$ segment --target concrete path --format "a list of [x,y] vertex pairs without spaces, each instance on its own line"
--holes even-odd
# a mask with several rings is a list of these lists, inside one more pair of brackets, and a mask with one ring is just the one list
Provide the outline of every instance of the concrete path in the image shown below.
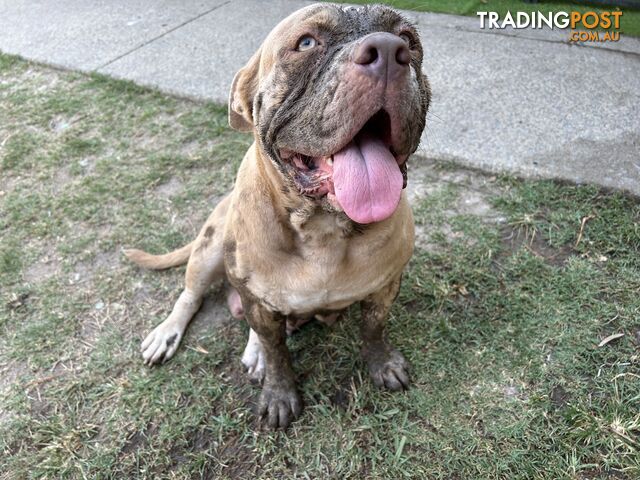
[[[628,37],[610,44],[568,45],[568,31],[506,30],[480,30],[478,19],[437,14],[406,12],[419,26],[426,52],[425,69],[432,83],[433,103],[421,149],[423,154],[493,171],[508,171],[527,176],[540,176],[595,183],[640,194],[640,40]],[[0,50],[65,68],[95,71],[187,97],[225,102],[234,72],[245,63],[271,28],[287,14],[309,3],[301,0],[107,0],[87,2],[83,0],[0,0]]]

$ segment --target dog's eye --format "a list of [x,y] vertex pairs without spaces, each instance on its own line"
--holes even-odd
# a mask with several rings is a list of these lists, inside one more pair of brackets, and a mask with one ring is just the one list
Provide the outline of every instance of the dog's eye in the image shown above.
[[402,33],[398,35],[403,41],[409,45],[413,44],[412,43],[410,35],[407,33]]
[[301,52],[309,50],[313,48],[317,45],[317,42],[315,38],[311,36],[308,35],[303,37],[299,40],[297,47],[297,50]]

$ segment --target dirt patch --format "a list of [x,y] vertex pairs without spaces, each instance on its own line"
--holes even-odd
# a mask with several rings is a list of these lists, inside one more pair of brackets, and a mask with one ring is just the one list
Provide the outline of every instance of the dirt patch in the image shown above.
[[68,78],[62,79],[58,71],[51,69],[43,69],[34,65],[30,65],[18,72],[12,71],[13,78],[6,79],[0,75],[0,84],[8,86],[4,92],[11,94],[24,89],[28,86],[32,92],[39,93],[45,93],[54,89],[64,81],[67,84],[73,84],[74,82]]
[[118,249],[113,250],[97,252],[92,261],[81,261],[74,264],[73,269],[69,275],[69,284],[80,284],[92,282],[96,277],[96,273],[100,270],[112,270],[120,266],[122,261],[122,255]]
[[92,173],[94,171],[97,160],[97,158],[92,156],[88,156],[81,159],[78,163],[79,166],[82,167],[83,171],[83,175],[88,175]]
[[60,134],[67,130],[71,127],[72,122],[65,118],[60,116],[56,116],[49,121],[49,127],[51,131],[57,134]]
[[570,396],[562,386],[558,385],[552,389],[549,397],[552,404],[555,408],[560,409],[566,406],[570,399]]
[[548,264],[554,266],[563,266],[569,258],[575,254],[573,248],[569,245],[564,245],[558,248],[551,246],[540,233],[528,234],[523,230],[508,225],[501,228],[501,240],[505,250],[504,257],[509,256],[523,248],[537,257],[541,258]]
[[100,299],[92,299],[95,300],[91,305],[91,309],[82,315],[78,333],[81,343],[89,350],[93,350],[95,344],[101,335],[105,325],[111,325],[128,322],[128,312],[126,306],[117,302],[106,303]]
[[183,144],[180,149],[180,154],[190,157],[196,155],[203,151],[211,151],[219,142],[219,140],[209,140],[203,141],[201,139],[197,141],[190,141]]
[[[225,466],[223,472],[230,478],[251,478],[258,467],[256,459],[256,454],[245,444],[237,436],[226,439],[216,453],[217,460],[220,464]],[[209,479],[217,478],[212,471],[205,471],[203,477]]]
[[419,167],[410,171],[406,189],[406,193],[408,200],[411,205],[415,205],[420,200],[436,192],[441,186],[433,177],[433,173],[426,168],[428,167]]
[[518,399],[522,397],[523,393],[519,387],[517,386],[512,385],[508,385],[503,388],[503,393],[505,398],[510,399]]
[[464,235],[460,232],[454,232],[449,224],[446,223],[438,227],[431,225],[426,226],[424,225],[415,225],[415,244],[421,249],[431,253],[435,253],[440,251],[440,247],[435,243],[433,241],[434,235],[439,234],[445,237],[447,242],[451,243],[459,239]]
[[[9,394],[12,388],[20,384],[20,379],[25,376],[31,373],[27,366],[23,363],[15,361],[11,361],[4,365],[0,366],[0,400],[5,396]],[[4,408],[0,401],[0,427],[9,423],[16,417],[15,412],[7,408]],[[4,348],[4,346],[0,344],[0,348]]]
[[504,190],[498,185],[496,177],[482,172],[458,167],[454,170],[449,170],[442,167],[434,160],[417,157],[413,162],[419,164],[409,170],[409,179],[407,187],[407,196],[412,205],[446,187],[455,187],[458,193],[456,202],[448,210],[449,215],[464,214],[474,215],[493,222],[504,220],[501,214],[491,206],[490,198],[499,194]]
[[226,299],[226,291],[222,286],[214,289],[206,296],[200,309],[194,317],[190,325],[189,330],[191,333],[197,335],[207,333],[211,333],[211,330],[227,326],[234,323],[236,320],[231,315],[227,306]]
[[26,305],[29,300],[30,293],[25,292],[20,293],[13,293],[9,296],[8,300],[5,304],[8,309],[12,311],[18,310]]
[[600,469],[590,469],[584,471],[580,473],[578,479],[581,480],[630,480],[630,477],[626,476],[624,473],[613,470],[608,471],[604,471]]
[[350,404],[352,400],[354,389],[355,383],[357,380],[357,378],[353,376],[347,376],[342,379],[339,383],[338,387],[332,396],[330,400],[332,405],[342,410],[346,410]]
[[98,252],[95,256],[93,264],[93,268],[112,269],[120,265],[122,259],[122,255],[118,249],[114,249],[114,250]]
[[26,283],[39,283],[47,280],[52,277],[56,276],[60,271],[60,265],[57,259],[47,256],[45,256],[27,268],[23,273],[23,278]]
[[175,177],[171,177],[169,181],[156,187],[155,189],[155,193],[160,196],[165,198],[169,198],[175,196],[179,194],[184,190],[184,186],[180,180]]
[[457,201],[457,212],[482,217],[495,217],[496,213],[487,200],[487,196],[479,191],[469,190]]
[[154,423],[150,423],[142,430],[138,430],[133,432],[127,439],[125,444],[121,448],[120,452],[125,455],[135,452],[139,447],[147,445],[149,442],[149,438],[151,438],[156,434],[158,430],[158,426]]
[[444,215],[444,223],[437,226],[416,224],[416,245],[422,249],[434,253],[439,251],[439,247],[431,240],[436,233],[442,236],[449,242],[457,241],[463,237],[463,233],[453,231],[448,220],[460,215],[477,216],[483,223],[500,224],[505,222],[506,218],[491,205],[491,198],[500,194],[502,189],[498,184],[495,177],[476,171],[464,169],[458,169],[454,171],[445,169],[433,160],[418,157],[414,162],[418,165],[410,169],[406,194],[413,208],[417,208],[421,201],[430,197],[440,195],[448,190],[453,190],[455,198],[445,208],[441,210]]
[[51,191],[53,195],[57,195],[62,192],[64,192],[65,188],[72,182],[72,177],[69,172],[67,168],[60,168],[56,170],[54,176],[54,180],[50,184]]
[[[3,171],[0,177],[0,200],[5,196],[14,190],[20,178],[18,176],[17,178],[10,175]],[[0,135],[0,154],[2,151],[2,146],[3,139]]]

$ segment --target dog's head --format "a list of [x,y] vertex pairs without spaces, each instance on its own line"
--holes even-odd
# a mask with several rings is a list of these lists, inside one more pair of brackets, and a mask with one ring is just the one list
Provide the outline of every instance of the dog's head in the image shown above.
[[416,29],[397,11],[384,6],[357,7],[317,4],[299,10],[281,22],[268,36],[261,47],[234,79],[229,100],[229,120],[232,127],[242,131],[254,131],[260,147],[301,195],[318,199],[326,209],[344,211],[353,221],[364,224],[384,220],[395,212],[406,181],[406,159],[417,149],[424,126],[430,95],[428,82],[421,70],[423,51]]

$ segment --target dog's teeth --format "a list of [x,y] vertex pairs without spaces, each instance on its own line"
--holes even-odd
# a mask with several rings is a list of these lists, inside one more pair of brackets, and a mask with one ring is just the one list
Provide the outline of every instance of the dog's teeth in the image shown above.
[[333,156],[328,159],[327,159],[326,163],[330,166],[332,166],[334,161]]

